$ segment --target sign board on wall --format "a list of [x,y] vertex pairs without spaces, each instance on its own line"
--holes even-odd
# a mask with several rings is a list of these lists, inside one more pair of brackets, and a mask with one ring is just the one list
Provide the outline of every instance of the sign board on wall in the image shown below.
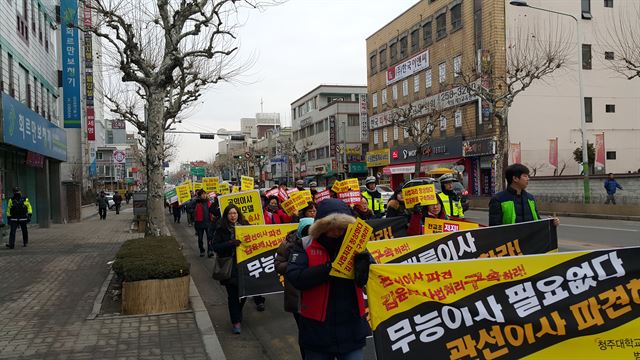
[[[77,0],[60,0],[61,28],[61,42],[63,45],[62,58],[63,104],[64,128],[81,128],[81,118],[80,109],[81,105],[80,92],[80,71],[79,54],[78,15],[78,4]],[[74,26],[67,26],[70,24]]]
[[368,113],[367,98],[367,94],[359,94],[359,108],[360,140],[369,142],[368,141],[369,134]]
[[406,78],[429,67],[429,51],[428,49],[423,52],[414,56],[406,61],[390,67],[387,70],[387,86],[393,83]]
[[126,162],[126,152],[123,150],[114,150],[113,153],[113,157],[114,163],[119,164],[125,164]]

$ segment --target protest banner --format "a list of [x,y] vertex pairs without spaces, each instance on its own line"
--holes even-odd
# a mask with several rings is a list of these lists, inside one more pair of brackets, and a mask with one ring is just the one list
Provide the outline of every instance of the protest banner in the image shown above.
[[407,209],[411,209],[418,204],[423,206],[436,204],[437,202],[435,186],[432,184],[427,184],[423,185],[415,186],[402,189],[402,193],[404,198],[405,206]]
[[224,182],[223,183],[219,183],[217,192],[219,196],[220,195],[223,195],[230,194],[230,187],[228,183]]
[[343,192],[346,191],[360,191],[360,186],[359,182],[357,178],[351,178],[341,181],[342,185],[344,188]]
[[329,189],[325,189],[325,190],[319,192],[318,191],[314,197],[315,202],[318,204],[322,201],[327,199],[331,197],[331,194]]
[[558,245],[556,228],[553,224],[553,219],[545,219],[537,221],[481,228],[448,233],[431,234],[369,242],[367,248],[377,263],[423,263],[448,261],[486,257],[496,257],[540,254],[557,251]]
[[246,176],[242,176],[241,179],[241,189],[242,191],[246,191],[253,190],[254,188],[254,179],[251,177]]
[[289,194],[288,193],[284,188],[280,188],[278,191],[278,196],[281,201],[284,201],[288,199],[289,198]]
[[346,183],[343,182],[345,181],[335,181],[331,189],[331,191],[335,192],[336,193],[340,193],[348,191],[348,187]]
[[424,222],[424,234],[428,234],[448,232],[452,232],[472,229],[479,228],[480,224],[469,222],[464,221],[442,220],[443,219],[426,218]]
[[217,177],[206,177],[202,178],[203,189],[208,193],[213,192],[217,192],[218,190],[219,182],[219,178]]
[[183,204],[191,199],[191,184],[184,184],[177,186],[175,189],[178,198],[178,202],[181,206]]
[[165,198],[168,203],[171,204],[178,202],[178,198],[177,193],[175,188],[165,193]]
[[229,204],[236,204],[250,225],[260,225],[264,224],[264,218],[261,203],[260,195],[258,190],[251,190],[253,191],[242,192],[219,196],[220,208],[221,214]]
[[280,282],[280,277],[275,271],[275,267],[274,263],[276,250],[290,231],[297,230],[297,224],[280,224],[276,225],[236,226],[236,239],[240,241],[240,245],[236,250],[236,258],[238,266],[240,279],[239,284],[239,295],[241,298],[245,297],[278,293],[283,291],[283,287]]
[[279,193],[279,189],[277,188],[270,190],[265,193],[265,196],[268,198],[273,197],[271,196],[275,196],[277,197]]
[[179,185],[187,185],[189,187],[189,191],[193,191],[193,184],[191,180],[187,180],[183,182]]
[[343,201],[344,202],[348,205],[352,205],[360,203],[362,199],[362,194],[358,191],[349,191],[345,192],[339,193],[337,195],[338,199]]
[[616,249],[559,253],[528,256],[495,258],[428,264],[371,265],[367,287],[368,298],[377,359],[424,359],[426,354],[433,359],[514,359],[529,358],[552,359],[636,359],[639,351],[640,314],[640,246]]
[[203,189],[203,184],[200,182],[194,182],[193,185],[193,190],[196,191],[202,189]]
[[235,193],[241,192],[240,191],[240,187],[235,185],[232,186],[232,191],[230,192]]
[[301,192],[297,192],[292,194],[290,198],[281,203],[281,206],[286,213],[291,216],[297,215],[299,211],[307,207],[308,203],[305,195]]
[[407,236],[407,232],[408,222],[405,216],[400,216],[398,217],[387,218],[379,219],[372,219],[366,220],[366,223],[373,228],[372,240],[381,240],[405,237]]
[[364,251],[374,229],[359,218],[355,223],[349,225],[345,234],[344,239],[335,260],[333,261],[330,275],[333,276],[354,279],[354,256],[358,253]]
[[301,197],[308,203],[313,201],[313,198],[309,189],[300,191],[290,195],[292,196],[296,196]]

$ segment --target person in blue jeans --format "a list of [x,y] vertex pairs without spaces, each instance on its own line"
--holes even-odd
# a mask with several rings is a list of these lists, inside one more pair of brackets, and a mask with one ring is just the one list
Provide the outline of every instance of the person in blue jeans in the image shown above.
[[607,200],[606,198],[605,204],[609,204],[610,202],[614,205],[616,205],[615,196],[617,189],[623,190],[623,189],[619,183],[615,180],[613,174],[609,172],[609,178],[605,181],[604,186],[607,192]]

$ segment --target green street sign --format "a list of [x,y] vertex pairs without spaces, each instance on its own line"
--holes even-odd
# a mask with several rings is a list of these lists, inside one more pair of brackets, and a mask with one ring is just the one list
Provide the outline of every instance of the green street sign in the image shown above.
[[353,163],[349,163],[349,173],[355,174],[358,173],[367,173],[368,171],[366,162],[351,162]]
[[195,176],[204,177],[205,175],[205,168],[203,167],[191,167],[190,171],[191,173],[191,175]]

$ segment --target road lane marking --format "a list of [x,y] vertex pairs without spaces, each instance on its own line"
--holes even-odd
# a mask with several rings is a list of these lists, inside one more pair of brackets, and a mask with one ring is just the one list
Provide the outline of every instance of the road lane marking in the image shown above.
[[560,226],[563,227],[575,227],[582,228],[597,229],[606,230],[617,231],[636,232],[640,231],[640,230],[634,229],[624,229],[607,227],[591,226],[582,225],[564,224],[561,223]]

